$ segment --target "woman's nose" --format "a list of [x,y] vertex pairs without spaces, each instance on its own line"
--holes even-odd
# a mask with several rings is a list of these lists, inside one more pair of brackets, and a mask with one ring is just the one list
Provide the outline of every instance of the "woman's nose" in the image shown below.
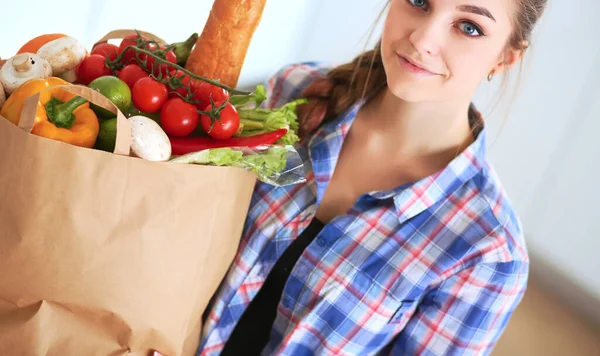
[[420,54],[434,56],[439,55],[443,46],[446,36],[439,21],[435,21],[434,19],[429,19],[431,20],[424,21],[417,25],[409,37],[411,43]]

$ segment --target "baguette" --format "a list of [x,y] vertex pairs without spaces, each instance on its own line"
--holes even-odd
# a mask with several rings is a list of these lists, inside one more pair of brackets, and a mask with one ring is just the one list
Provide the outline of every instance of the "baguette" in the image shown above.
[[236,87],[253,35],[260,22],[264,8],[267,0],[215,0],[210,14],[202,33],[199,37],[194,48],[191,53],[186,64],[186,69],[194,73],[220,82],[232,88]]

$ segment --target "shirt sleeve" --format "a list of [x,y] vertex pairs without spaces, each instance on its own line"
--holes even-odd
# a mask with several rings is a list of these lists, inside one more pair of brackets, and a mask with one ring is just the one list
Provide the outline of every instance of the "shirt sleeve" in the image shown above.
[[397,337],[391,347],[391,355],[489,355],[505,328],[514,310],[522,299],[526,288],[529,266],[528,262],[513,261],[501,263],[482,263],[463,270],[447,279],[427,294],[406,326]]
[[304,89],[313,82],[317,78],[325,76],[329,68],[321,63],[313,62],[306,62],[288,65],[282,68],[269,78],[265,85],[267,93],[267,99],[262,106],[269,109],[281,107],[288,102],[298,98]]

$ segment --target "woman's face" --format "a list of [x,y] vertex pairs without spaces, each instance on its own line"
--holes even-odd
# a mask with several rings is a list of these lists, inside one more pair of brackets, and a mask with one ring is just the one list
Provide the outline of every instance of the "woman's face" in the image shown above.
[[515,0],[391,0],[390,6],[383,32],[381,50],[389,88],[395,96],[408,101],[443,101],[454,100],[458,97],[469,100],[481,82],[492,71],[499,73],[520,59],[520,53],[514,50],[507,51],[507,42],[513,30],[512,19],[515,10]]

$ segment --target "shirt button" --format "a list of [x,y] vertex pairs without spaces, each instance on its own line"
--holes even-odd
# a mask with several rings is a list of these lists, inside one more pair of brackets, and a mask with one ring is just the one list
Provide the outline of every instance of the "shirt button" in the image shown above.
[[293,304],[293,300],[289,297],[285,296],[282,303],[284,307],[288,308],[292,308]]
[[317,239],[317,244],[322,247],[327,247],[328,245],[327,239],[326,241],[323,237],[321,237]]

